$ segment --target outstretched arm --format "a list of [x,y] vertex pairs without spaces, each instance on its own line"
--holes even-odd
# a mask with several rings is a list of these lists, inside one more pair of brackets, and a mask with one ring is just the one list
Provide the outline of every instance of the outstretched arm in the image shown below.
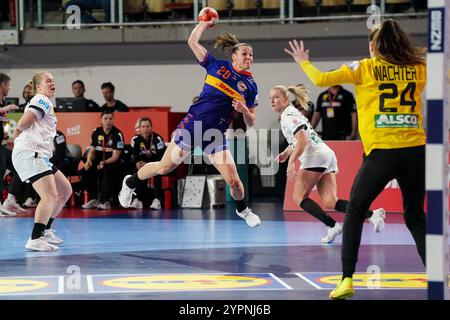
[[310,62],[309,57],[309,49],[305,49],[304,46],[303,41],[298,42],[297,39],[293,41],[289,41],[289,43],[291,50],[287,49],[284,49],[285,52],[292,56],[296,63],[300,65],[300,66],[311,81],[317,86],[323,87],[327,86],[331,86],[343,83],[355,83],[357,78],[354,73],[347,67],[345,65],[338,69],[333,71],[327,72],[323,72],[318,69]]
[[199,62],[203,62],[207,53],[207,51],[199,42],[200,39],[203,33],[206,29],[206,28],[211,27],[214,23],[213,19],[210,21],[206,22],[202,21],[194,28],[188,40],[188,44],[194,54]]
[[11,110],[16,110],[20,108],[16,105],[14,104],[10,104],[6,106],[0,108],[0,112],[9,112]]

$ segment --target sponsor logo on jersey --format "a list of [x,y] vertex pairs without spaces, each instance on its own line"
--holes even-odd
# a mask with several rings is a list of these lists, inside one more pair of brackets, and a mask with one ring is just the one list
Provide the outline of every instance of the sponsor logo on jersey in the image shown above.
[[47,102],[42,99],[41,99],[39,100],[38,101],[38,105],[43,107],[46,109],[44,110],[48,110],[50,107],[50,106]]
[[242,92],[247,90],[247,87],[243,81],[239,81],[237,84],[238,89]]
[[205,82],[207,84],[214,87],[231,98],[243,101],[243,98],[240,93],[239,93],[232,88],[227,84],[221,80],[210,75],[207,75]]
[[418,119],[418,115],[412,114],[375,114],[375,128],[419,128]]

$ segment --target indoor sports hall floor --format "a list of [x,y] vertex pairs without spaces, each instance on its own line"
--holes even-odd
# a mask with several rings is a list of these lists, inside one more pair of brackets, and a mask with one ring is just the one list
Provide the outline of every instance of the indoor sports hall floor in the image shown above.
[[[203,209],[180,209],[156,211],[146,210],[115,210],[107,211],[68,209],[54,223],[53,227],[65,241],[57,253],[27,252],[24,246],[33,224],[33,209],[22,216],[0,218],[0,299],[150,299],[173,300],[183,299],[206,300],[291,300],[328,299],[328,294],[340,277],[340,253],[342,236],[333,244],[323,246],[320,242],[326,228],[303,213],[283,212],[280,203],[258,202],[251,205],[263,220],[258,228],[251,228],[235,214],[233,208]],[[374,233],[371,225],[365,224],[355,284],[357,291],[356,299],[426,299],[424,270],[412,240],[400,214],[388,214],[386,229],[381,233]],[[342,221],[342,215],[332,214],[338,221]]]

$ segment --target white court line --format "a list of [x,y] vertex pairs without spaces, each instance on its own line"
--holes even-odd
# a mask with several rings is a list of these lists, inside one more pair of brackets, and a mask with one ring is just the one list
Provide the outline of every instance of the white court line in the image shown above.
[[91,275],[87,275],[86,278],[87,278],[87,282],[88,292],[91,293],[95,293],[93,284],[93,280]]
[[59,276],[58,279],[59,277],[59,281],[58,292],[60,294],[64,294],[64,276]]
[[282,285],[286,288],[290,290],[293,290],[293,288],[288,285],[283,281],[272,273],[268,273],[268,274]]
[[303,275],[299,273],[295,273],[296,275],[308,283],[312,286],[316,288],[317,289],[322,290],[325,289],[321,287],[316,284],[309,279],[304,276]]

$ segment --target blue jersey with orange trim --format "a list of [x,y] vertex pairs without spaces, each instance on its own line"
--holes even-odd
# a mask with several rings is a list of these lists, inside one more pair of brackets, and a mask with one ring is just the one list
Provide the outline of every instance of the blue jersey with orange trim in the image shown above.
[[258,103],[257,96],[257,86],[250,72],[235,70],[230,62],[226,60],[218,60],[209,53],[207,53],[203,62],[199,62],[201,66],[205,67],[207,73],[202,91],[197,102],[190,106],[189,113],[193,116],[193,120],[202,121],[203,129],[216,128],[225,131],[229,126],[232,120],[232,114],[234,110],[232,106],[232,102],[234,98],[245,101],[247,107],[252,108],[256,107]]

